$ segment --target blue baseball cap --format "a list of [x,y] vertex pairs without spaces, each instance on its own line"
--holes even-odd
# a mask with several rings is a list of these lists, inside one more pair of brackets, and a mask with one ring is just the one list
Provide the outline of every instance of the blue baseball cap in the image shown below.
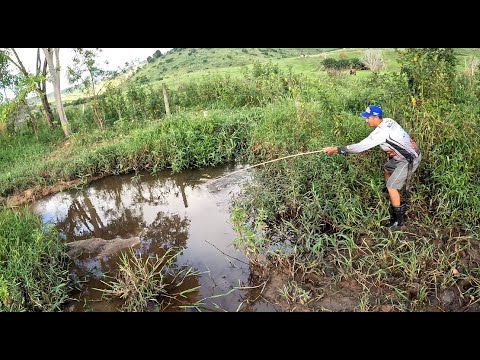
[[369,117],[370,116],[382,116],[382,111],[381,107],[374,105],[369,105],[364,112],[361,112],[360,115],[365,118]]

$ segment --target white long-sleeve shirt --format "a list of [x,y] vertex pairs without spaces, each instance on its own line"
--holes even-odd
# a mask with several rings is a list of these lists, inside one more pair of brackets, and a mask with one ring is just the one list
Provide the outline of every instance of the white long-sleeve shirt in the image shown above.
[[420,155],[420,150],[416,144],[412,144],[410,136],[406,132],[397,122],[390,118],[384,118],[382,121],[368,137],[358,143],[340,147],[339,152],[342,153],[359,153],[365,151],[378,145],[385,151],[392,150],[395,154],[394,159],[399,160],[412,160],[416,158]]

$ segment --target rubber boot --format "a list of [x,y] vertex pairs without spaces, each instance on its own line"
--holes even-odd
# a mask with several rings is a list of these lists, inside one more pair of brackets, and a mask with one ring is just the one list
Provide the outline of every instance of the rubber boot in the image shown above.
[[391,206],[392,216],[390,223],[386,226],[389,228],[393,228],[400,227],[404,225],[406,206],[406,204],[402,204],[401,206]]

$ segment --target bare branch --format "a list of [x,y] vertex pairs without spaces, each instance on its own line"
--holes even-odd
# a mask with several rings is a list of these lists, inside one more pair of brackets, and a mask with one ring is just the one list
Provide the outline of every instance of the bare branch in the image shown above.
[[21,61],[18,56],[14,48],[9,48],[14,54],[17,60],[17,62],[16,62],[10,57],[8,53],[5,53],[5,55],[10,62],[13,63],[25,76],[27,73],[27,72]]

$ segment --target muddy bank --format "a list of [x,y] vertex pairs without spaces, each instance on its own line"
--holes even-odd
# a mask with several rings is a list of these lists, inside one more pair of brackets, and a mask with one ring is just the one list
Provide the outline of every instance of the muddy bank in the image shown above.
[[[29,204],[46,196],[70,189],[75,187],[82,186],[86,186],[87,184],[84,180],[80,180],[76,180],[66,181],[60,181],[52,185],[46,186],[42,186],[38,185],[28,189],[22,191],[16,192],[5,197],[0,196],[0,202],[8,206],[18,206],[26,204]],[[103,176],[98,176],[90,179],[90,182],[103,178]]]
[[[257,255],[252,258],[251,273],[257,284],[263,284],[263,295],[265,299],[277,305],[281,311],[311,312],[480,312],[479,281],[474,272],[480,262],[480,245],[476,239],[444,234],[440,242],[432,238],[424,239],[424,244],[410,234],[402,234],[388,246],[369,238],[369,245],[351,249],[330,248],[323,254],[302,262],[294,256],[288,257]],[[390,269],[377,261],[377,269],[371,264],[369,269],[361,267],[368,261],[368,256],[373,256],[377,259],[395,257],[402,262],[399,248],[415,247],[418,258],[405,258],[405,262],[421,262],[419,273],[404,280],[401,272]],[[441,256],[422,259],[419,255],[426,247],[431,251],[437,251],[441,254],[449,254],[450,258],[444,257],[441,261],[451,260],[445,267],[432,261]],[[339,259],[348,256],[348,250],[352,254],[347,267]],[[415,231],[415,226],[410,226],[409,231]],[[425,229],[416,229],[419,234]],[[391,269],[396,265],[389,262]],[[402,271],[412,270],[404,267]]]

